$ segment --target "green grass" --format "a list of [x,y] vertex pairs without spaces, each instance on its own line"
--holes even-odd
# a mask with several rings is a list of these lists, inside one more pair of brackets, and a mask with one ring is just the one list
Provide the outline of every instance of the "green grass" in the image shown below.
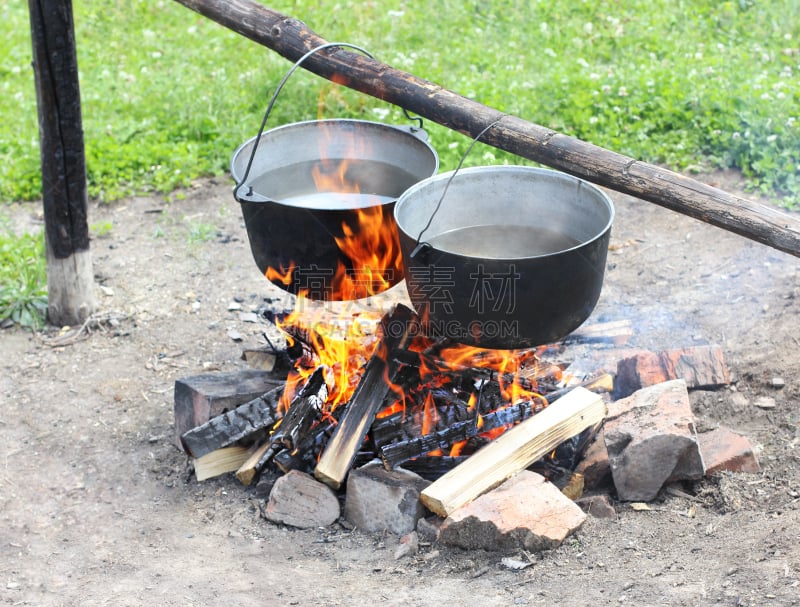
[[0,320],[10,319],[21,326],[38,329],[43,325],[47,306],[45,265],[43,237],[42,233],[17,235],[3,223],[0,227]]
[[[327,3],[277,0],[266,5],[302,20],[323,37],[363,45],[381,60],[504,111],[634,157],[686,171],[730,167],[742,170],[753,190],[786,196],[787,205],[800,202],[800,86],[800,0],[736,1],[625,0],[611,3],[492,0],[425,0]],[[223,173],[236,146],[256,132],[269,93],[290,65],[284,59],[169,0],[121,2],[88,0],[74,4],[82,94],[90,195],[103,201],[150,191],[167,192],[200,175]],[[31,69],[27,1],[9,0],[0,9],[6,32],[0,47],[0,200],[35,199],[40,195],[35,98]],[[400,112],[368,97],[340,88],[300,70],[287,85],[273,113],[272,125],[317,117],[320,100],[323,116],[381,119],[373,110],[389,109],[388,122],[403,122]],[[441,156],[443,169],[453,168],[469,142],[456,133],[431,124],[432,142]],[[516,158],[485,147],[468,163],[519,162]]]
[[[741,170],[751,189],[796,209],[800,201],[800,1],[620,0],[613,2],[526,0],[419,0],[359,1],[263,0],[270,8],[300,19],[325,39],[362,45],[383,61],[510,114],[645,161],[664,164],[677,170],[699,172],[721,167]],[[286,60],[170,0],[118,2],[86,0],[74,3],[89,191],[95,200],[110,201],[133,193],[170,192],[199,176],[224,174],[234,148],[256,132],[269,96],[290,65]],[[0,201],[35,200],[41,195],[36,107],[27,6],[23,0],[7,0],[0,5],[4,36],[0,37]],[[355,117],[403,124],[401,110],[298,70],[285,87],[268,126],[320,117]],[[454,168],[470,142],[467,138],[434,124],[426,124],[444,170]],[[465,164],[525,163],[518,158],[480,144]],[[38,283],[20,300],[28,311],[42,292]],[[200,232],[189,237],[201,240],[208,235]]]

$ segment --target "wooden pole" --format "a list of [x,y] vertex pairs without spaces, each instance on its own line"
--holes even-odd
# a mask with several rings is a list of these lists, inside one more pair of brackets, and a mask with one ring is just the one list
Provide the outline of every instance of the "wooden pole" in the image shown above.
[[89,248],[89,233],[87,217],[87,187],[77,62],[71,0],[29,0],[33,53],[33,62],[38,105],[48,285],[48,316],[51,323],[57,325],[81,324],[95,309],[92,265]]
[[[502,118],[501,122],[489,130],[481,139],[485,143],[609,188],[659,205],[796,256],[800,257],[800,218],[771,207],[733,195],[677,173],[648,164],[501,112],[461,96],[438,85],[401,71],[357,53],[341,49],[327,49],[311,56],[303,64],[304,68],[318,75],[364,93],[405,108],[425,118],[474,138],[487,126]],[[185,6],[256,42],[273,50],[291,61],[296,61],[309,51],[328,42],[295,19],[287,17],[251,0],[175,0]]]

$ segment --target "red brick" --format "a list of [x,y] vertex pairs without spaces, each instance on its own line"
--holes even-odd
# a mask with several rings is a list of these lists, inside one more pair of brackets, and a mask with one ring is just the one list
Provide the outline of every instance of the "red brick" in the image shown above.
[[586,515],[580,508],[540,475],[530,471],[524,470],[498,487],[453,512],[442,524],[439,535],[439,542],[464,548],[500,551],[523,549],[532,550],[552,549],[560,545],[563,540],[579,528],[586,519]]
[[759,473],[761,469],[751,444],[747,438],[725,427],[720,427],[714,430],[698,435],[698,439],[701,451],[706,468],[706,476],[723,471],[750,473]]

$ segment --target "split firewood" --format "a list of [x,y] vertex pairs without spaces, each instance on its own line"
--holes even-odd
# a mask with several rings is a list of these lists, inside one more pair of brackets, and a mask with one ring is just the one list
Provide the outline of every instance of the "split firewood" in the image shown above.
[[227,411],[254,399],[278,385],[282,385],[283,380],[263,371],[252,369],[245,369],[232,372],[207,373],[175,380],[174,391],[174,408],[175,440],[178,447],[182,449],[181,438],[184,433]]
[[184,433],[181,438],[182,445],[185,451],[194,458],[198,458],[221,448],[227,447],[271,428],[280,417],[278,410],[278,404],[283,392],[283,386],[279,386],[256,398],[227,412],[212,418],[205,423]]
[[248,456],[237,469],[235,475],[242,484],[247,486],[252,484],[258,476],[260,472],[274,456],[278,452],[282,449],[282,445],[266,441],[258,447],[248,454]]
[[421,500],[425,506],[440,516],[447,516],[458,508],[468,503],[483,493],[497,486],[514,474],[526,468],[567,439],[604,419],[606,412],[606,407],[602,397],[583,388],[576,388],[557,402],[506,432],[426,488],[421,495]]
[[355,458],[378,411],[391,387],[400,366],[394,362],[393,352],[400,349],[405,349],[413,336],[415,313],[406,306],[398,304],[390,314],[385,315],[381,321],[382,337],[374,353],[366,364],[363,374],[350,401],[343,412],[341,419],[320,458],[314,472],[315,477],[335,489],[340,487],[353,463]]
[[304,436],[316,420],[320,418],[322,405],[327,397],[327,386],[324,379],[325,371],[323,367],[318,367],[291,402],[287,413],[281,420],[279,425],[273,429],[271,436],[243,462],[236,472],[237,478],[245,485],[250,485],[259,473],[276,454],[287,448],[292,449],[300,436]]
[[248,457],[248,449],[242,446],[235,445],[218,449],[200,457],[194,460],[195,475],[197,480],[201,481],[237,470]]

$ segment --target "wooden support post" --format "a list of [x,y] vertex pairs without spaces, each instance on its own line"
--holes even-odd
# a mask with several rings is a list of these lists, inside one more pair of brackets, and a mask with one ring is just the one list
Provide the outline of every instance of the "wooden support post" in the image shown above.
[[[310,56],[302,65],[305,69],[340,84],[402,107],[423,117],[473,138],[502,117],[502,121],[485,133],[481,139],[484,143],[557,169],[586,180],[642,199],[800,257],[800,219],[771,207],[733,195],[688,177],[623,155],[503,113],[462,96],[438,85],[346,49],[328,49]],[[293,61],[327,42],[300,21],[280,14],[252,0],[175,0],[180,3]]]
[[80,325],[95,309],[93,274],[89,245],[86,172],[77,61],[71,0],[29,0],[34,69],[38,108],[48,286],[48,316],[51,323],[57,325]]

